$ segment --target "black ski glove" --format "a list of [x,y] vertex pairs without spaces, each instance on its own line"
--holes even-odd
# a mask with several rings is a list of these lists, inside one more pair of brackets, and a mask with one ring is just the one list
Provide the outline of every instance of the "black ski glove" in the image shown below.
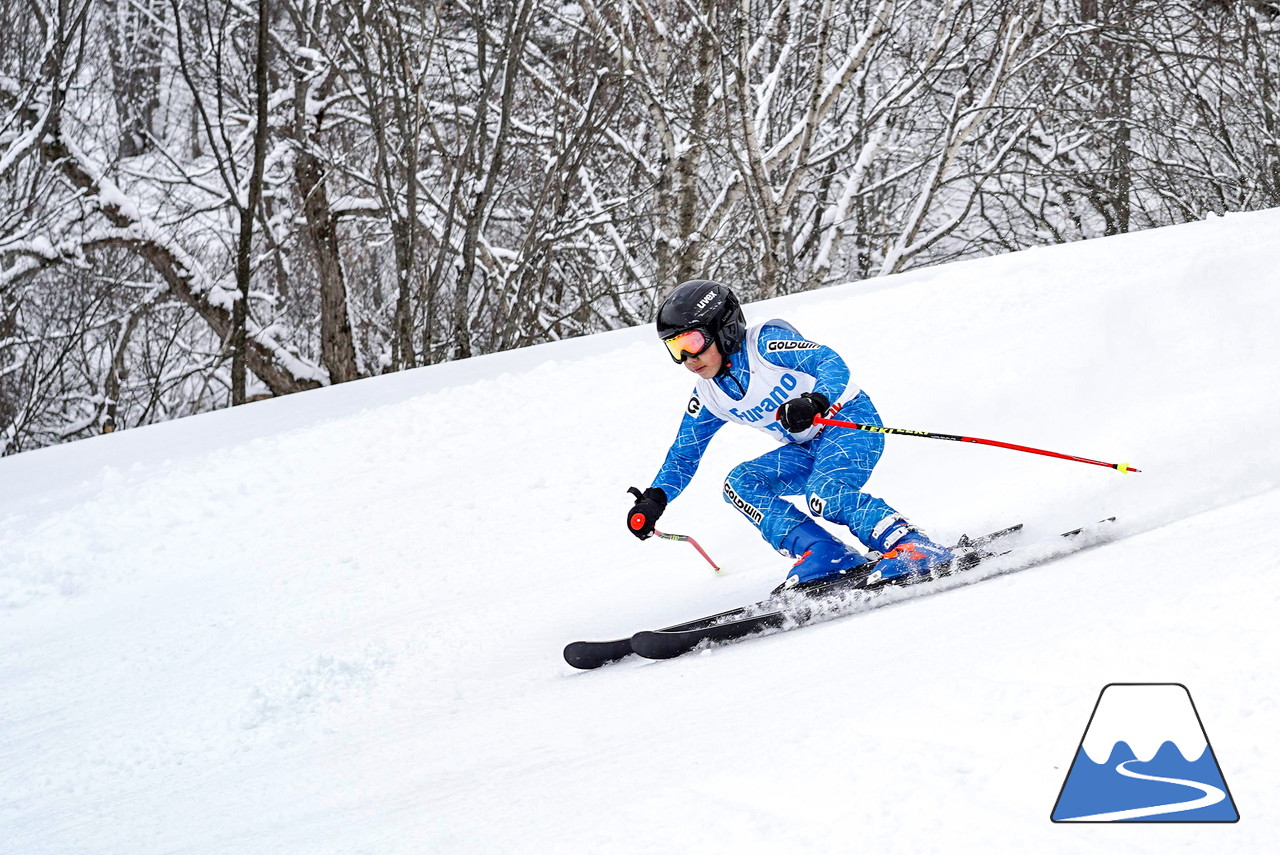
[[830,406],[828,399],[819,392],[805,392],[799,397],[784,402],[776,412],[776,418],[789,433],[800,433],[812,427],[815,417],[824,414]]
[[653,534],[656,522],[666,507],[668,499],[663,489],[651,486],[642,493],[638,488],[632,487],[627,491],[635,496],[637,500],[628,515],[628,530],[639,539],[643,540],[648,538]]

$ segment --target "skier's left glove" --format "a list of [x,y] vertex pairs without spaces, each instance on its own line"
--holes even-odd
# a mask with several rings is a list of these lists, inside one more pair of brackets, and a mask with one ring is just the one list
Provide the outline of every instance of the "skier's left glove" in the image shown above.
[[778,409],[775,417],[789,433],[801,433],[811,428],[816,417],[825,413],[830,406],[829,400],[819,392],[805,392],[799,397],[784,402]]
[[648,538],[653,534],[656,523],[669,501],[664,490],[659,487],[650,487],[642,493],[637,487],[631,487],[628,491],[638,499],[628,515],[628,530],[639,539],[643,540]]

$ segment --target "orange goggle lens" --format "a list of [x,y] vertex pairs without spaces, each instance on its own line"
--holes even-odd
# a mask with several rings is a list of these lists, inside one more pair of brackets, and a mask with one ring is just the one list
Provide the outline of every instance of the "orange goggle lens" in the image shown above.
[[711,343],[710,339],[702,330],[693,329],[663,340],[672,357],[677,363],[681,363],[690,356],[698,356],[707,350]]

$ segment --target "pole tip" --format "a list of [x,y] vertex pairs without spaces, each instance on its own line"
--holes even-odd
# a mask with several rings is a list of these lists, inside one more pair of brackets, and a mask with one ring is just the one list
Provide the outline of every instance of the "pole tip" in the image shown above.
[[1116,465],[1117,470],[1121,472],[1132,472],[1137,473],[1142,471],[1127,463],[1120,463]]

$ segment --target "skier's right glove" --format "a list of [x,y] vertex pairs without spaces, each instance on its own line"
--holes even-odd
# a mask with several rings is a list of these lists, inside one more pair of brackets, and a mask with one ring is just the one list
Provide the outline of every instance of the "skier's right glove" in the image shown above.
[[651,487],[642,492],[637,487],[632,487],[627,491],[635,496],[637,500],[628,515],[628,530],[639,539],[644,540],[653,535],[656,522],[665,509],[668,499],[665,491],[658,487]]

